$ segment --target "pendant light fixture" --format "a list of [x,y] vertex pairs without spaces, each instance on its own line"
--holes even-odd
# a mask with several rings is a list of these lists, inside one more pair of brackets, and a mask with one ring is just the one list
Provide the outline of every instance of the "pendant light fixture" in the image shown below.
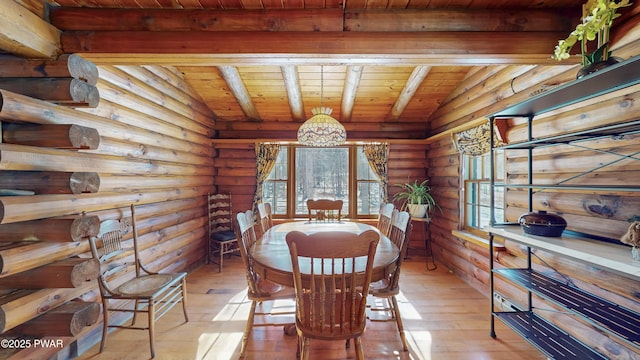
[[321,66],[321,106],[312,109],[312,117],[305,121],[300,127],[297,134],[297,138],[300,143],[307,146],[316,147],[328,147],[341,145],[346,141],[347,135],[345,128],[339,121],[330,116],[332,112],[332,108],[323,106],[323,66]]

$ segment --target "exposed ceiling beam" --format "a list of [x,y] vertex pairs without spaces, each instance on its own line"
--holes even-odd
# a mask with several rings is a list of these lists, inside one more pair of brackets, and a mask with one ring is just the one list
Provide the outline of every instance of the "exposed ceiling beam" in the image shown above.
[[513,10],[497,9],[488,10],[474,9],[357,9],[345,10],[340,8],[330,9],[286,9],[252,10],[248,9],[240,11],[213,9],[163,9],[52,7],[49,18],[52,24],[63,30],[140,31],[310,31],[314,32],[335,31],[497,31],[571,31],[579,18],[579,12],[569,16],[562,11],[533,9],[517,9]]
[[20,56],[35,58],[53,59],[62,53],[60,37],[60,31],[56,28],[13,0],[0,0],[0,43],[0,50],[5,51]]
[[402,113],[410,101],[429,72],[431,68],[430,66],[416,66],[414,69],[408,79],[400,95],[391,109],[387,119],[394,121],[399,119]]
[[490,33],[478,32],[299,32],[107,32],[65,32],[62,36],[63,48],[66,53],[77,53],[97,64],[117,63],[131,65],[154,64],[179,65],[226,65],[219,61],[240,64],[254,63],[283,65],[306,61],[316,63],[326,60],[327,64],[335,63],[360,65],[369,64],[400,64],[404,63],[454,65],[519,64],[556,64],[550,55],[553,49],[549,47],[567,34],[554,32],[496,32]]
[[219,69],[223,78],[224,78],[232,93],[238,102],[242,110],[249,119],[254,120],[260,120],[260,116],[254,105],[248,92],[242,80],[236,67],[230,66],[220,66]]
[[304,107],[298,75],[296,66],[287,65],[289,66],[282,66],[281,69],[283,76],[293,119],[297,121],[304,121],[305,119]]
[[346,70],[346,77],[342,96],[341,109],[341,121],[350,121],[352,114],[356,95],[362,73],[362,66],[348,66]]

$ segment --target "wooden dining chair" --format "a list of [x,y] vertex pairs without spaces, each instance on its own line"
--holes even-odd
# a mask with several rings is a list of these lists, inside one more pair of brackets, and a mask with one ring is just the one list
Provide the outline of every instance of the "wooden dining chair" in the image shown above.
[[388,237],[391,226],[391,221],[394,208],[395,210],[395,205],[392,203],[382,203],[380,206],[378,221],[376,227],[386,236]]
[[366,300],[372,273],[372,267],[376,249],[380,236],[378,232],[371,230],[358,234],[337,231],[313,233],[309,235],[298,231],[292,231],[285,236],[289,248],[293,272],[296,297],[296,329],[298,334],[300,358],[304,360],[309,359],[310,339],[335,340],[343,340],[354,339],[357,359],[364,359],[361,337],[365,330],[366,320]]
[[369,293],[376,298],[380,298],[384,300],[384,304],[379,307],[376,301],[376,306],[371,308],[371,311],[376,313],[381,312],[389,313],[389,316],[382,318],[376,316],[369,319],[373,321],[395,321],[397,325],[398,330],[402,343],[404,352],[408,350],[408,347],[401,316],[396,297],[400,291],[399,283],[401,266],[406,254],[412,229],[412,225],[410,220],[411,216],[408,212],[394,209],[392,215],[391,225],[388,237],[397,246],[400,251],[399,255],[393,268],[384,279],[371,284]]
[[239,254],[239,248],[235,232],[233,228],[233,218],[232,211],[231,194],[209,194],[208,195],[208,225],[209,237],[207,255],[207,262],[214,261],[218,264],[218,271],[221,272],[225,255],[234,254]]
[[[149,335],[151,358],[155,358],[154,323],[181,301],[186,322],[188,322],[186,290],[186,272],[168,273],[158,273],[147,270],[142,263],[139,253],[139,247],[135,218],[135,207],[131,204],[131,218],[122,220],[107,220],[102,223],[100,231],[97,236],[89,238],[91,252],[94,258],[99,260],[101,267],[98,283],[102,302],[103,316],[103,328],[100,352],[105,348],[109,328],[148,330]],[[122,317],[114,320],[122,325],[110,324],[111,313],[127,313],[132,314],[132,322],[128,325],[124,324]],[[147,313],[147,325],[136,325],[136,318],[138,313]],[[132,243],[124,239],[125,235],[131,231],[133,235]],[[129,271],[132,266],[135,271]]]
[[[246,323],[241,346],[240,357],[244,357],[251,332],[254,326],[285,326],[285,333],[287,325],[293,326],[293,316],[290,317],[292,321],[288,323],[278,322],[268,322],[268,317],[273,314],[263,302],[271,302],[270,306],[277,300],[290,299],[292,309],[294,305],[293,301],[295,296],[293,288],[277,284],[263,278],[255,271],[253,260],[250,254],[251,249],[257,240],[254,228],[254,214],[250,209],[245,212],[241,212],[237,214],[237,220],[236,229],[240,247],[240,252],[246,272],[246,277],[248,286],[247,297],[251,302],[250,312]],[[289,311],[281,309],[277,309],[277,315],[280,317],[295,314],[294,310]],[[267,321],[255,323],[255,319],[256,315],[267,318]],[[260,306],[260,311],[256,310]]]
[[257,206],[258,210],[260,223],[263,235],[267,230],[273,226],[271,203],[259,203]]
[[309,199],[307,200],[308,216],[310,222],[314,220],[319,221],[335,221],[340,222],[342,214],[343,201],[341,200],[320,199],[316,200]]

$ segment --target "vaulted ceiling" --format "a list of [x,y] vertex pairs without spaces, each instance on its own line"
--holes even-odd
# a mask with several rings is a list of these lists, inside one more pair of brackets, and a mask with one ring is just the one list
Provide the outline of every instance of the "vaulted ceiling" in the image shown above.
[[[176,68],[212,111],[220,138],[292,138],[300,124],[311,115],[311,108],[322,105],[333,108],[333,116],[344,124],[351,138],[423,139],[440,126],[438,107],[461,93],[460,83],[482,66],[529,66],[539,64],[556,64],[550,57],[557,40],[567,36],[579,17],[582,0],[408,0],[400,1],[354,0],[306,0],[282,1],[258,0],[58,0],[45,7],[37,0],[21,0],[21,4],[36,14],[40,13],[61,33],[59,53],[78,53],[97,64],[105,66],[171,66]],[[34,57],[29,45],[15,46],[14,30],[0,27],[0,32],[14,38],[14,42],[0,41],[0,50],[26,57]]]

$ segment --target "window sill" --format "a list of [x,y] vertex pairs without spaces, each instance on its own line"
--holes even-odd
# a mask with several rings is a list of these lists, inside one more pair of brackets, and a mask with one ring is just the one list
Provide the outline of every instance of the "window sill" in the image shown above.
[[[480,246],[484,248],[489,249],[489,241],[488,239],[470,232],[459,230],[451,230],[452,235],[459,239],[467,241]],[[494,251],[506,251],[506,248],[504,244],[500,242],[494,241],[493,247]]]

